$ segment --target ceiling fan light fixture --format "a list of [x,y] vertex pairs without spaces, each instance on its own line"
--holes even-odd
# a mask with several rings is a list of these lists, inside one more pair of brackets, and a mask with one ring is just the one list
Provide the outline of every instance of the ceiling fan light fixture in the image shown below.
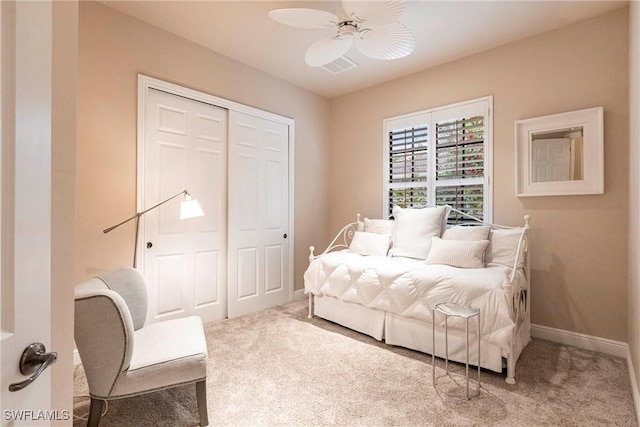
[[336,36],[320,40],[312,44],[306,51],[305,60],[308,65],[314,67],[324,66],[342,56],[350,49],[354,42],[362,54],[370,58],[387,60],[405,57],[413,51],[415,43],[412,33],[406,26],[397,20],[405,10],[405,0],[343,0],[343,8],[349,18],[340,20],[337,16],[321,10],[296,8],[273,10],[268,15],[278,22],[298,28],[336,28],[337,32]]
[[363,27],[356,22],[350,20],[348,21],[343,21],[338,24],[338,37],[349,36],[358,36],[361,38],[368,32],[372,30],[369,28]]
[[338,31],[342,33],[356,33],[359,31],[358,26],[359,25],[355,22],[350,20],[345,20],[347,21],[342,21],[337,24],[338,28]]

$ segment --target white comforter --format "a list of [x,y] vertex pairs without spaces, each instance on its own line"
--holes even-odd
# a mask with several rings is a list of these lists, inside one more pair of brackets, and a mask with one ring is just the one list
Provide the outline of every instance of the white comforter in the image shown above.
[[[314,260],[304,274],[305,293],[335,297],[341,300],[426,321],[432,323],[432,307],[441,302],[456,302],[480,309],[482,339],[498,345],[504,353],[508,352],[513,330],[515,326],[509,315],[509,310],[502,285],[505,279],[503,266],[491,266],[481,269],[464,269],[441,265],[428,265],[423,261],[397,257],[363,256],[344,250],[326,254]],[[464,329],[464,320],[449,317],[449,327]],[[444,316],[437,316],[437,324],[444,325]],[[477,326],[474,322],[469,331],[474,331]],[[518,280],[525,280],[521,274],[516,276]]]

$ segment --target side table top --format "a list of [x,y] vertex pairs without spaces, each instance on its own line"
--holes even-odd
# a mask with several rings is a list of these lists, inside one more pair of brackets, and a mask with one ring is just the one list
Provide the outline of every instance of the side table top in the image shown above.
[[450,302],[446,302],[444,303],[440,303],[435,305],[434,310],[443,314],[451,316],[457,316],[467,318],[479,315],[480,311],[479,309],[468,306],[462,304]]

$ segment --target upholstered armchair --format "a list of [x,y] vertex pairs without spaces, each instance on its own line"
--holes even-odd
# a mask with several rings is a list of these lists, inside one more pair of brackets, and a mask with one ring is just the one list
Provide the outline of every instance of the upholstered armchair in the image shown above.
[[145,325],[147,310],[147,290],[142,276],[134,268],[125,268],[111,271],[77,285],[75,289],[75,340],[87,379],[91,400],[88,426],[98,426],[105,401],[125,398],[183,385],[195,384],[201,426],[208,425],[206,390],[207,346],[201,319],[196,316],[164,321]]

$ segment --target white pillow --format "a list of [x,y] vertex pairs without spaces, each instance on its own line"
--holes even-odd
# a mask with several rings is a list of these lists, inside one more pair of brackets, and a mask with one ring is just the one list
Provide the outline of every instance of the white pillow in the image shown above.
[[485,263],[499,264],[509,267],[513,267],[517,253],[517,250],[521,235],[523,234],[524,230],[523,228],[515,228],[513,229],[492,229],[489,235],[489,244],[485,258]]
[[427,264],[443,264],[455,267],[464,268],[485,268],[484,255],[489,242],[488,240],[444,240],[433,236],[432,241],[432,246],[426,261]]
[[375,219],[364,218],[364,231],[369,232],[381,234],[393,234],[395,227],[395,220]]
[[395,231],[393,235],[393,246],[389,253],[394,256],[406,257],[420,259],[426,259],[431,247],[431,238],[440,236],[446,224],[446,215],[450,209],[448,206],[444,206],[428,208],[402,208],[394,205],[393,212],[396,224]]
[[358,231],[356,231],[352,240],[349,246],[349,250],[355,253],[366,256],[369,255],[386,256],[391,242],[391,234],[382,234]]
[[489,226],[453,226],[453,227],[446,229],[442,236],[442,239],[447,240],[488,240],[491,227]]

